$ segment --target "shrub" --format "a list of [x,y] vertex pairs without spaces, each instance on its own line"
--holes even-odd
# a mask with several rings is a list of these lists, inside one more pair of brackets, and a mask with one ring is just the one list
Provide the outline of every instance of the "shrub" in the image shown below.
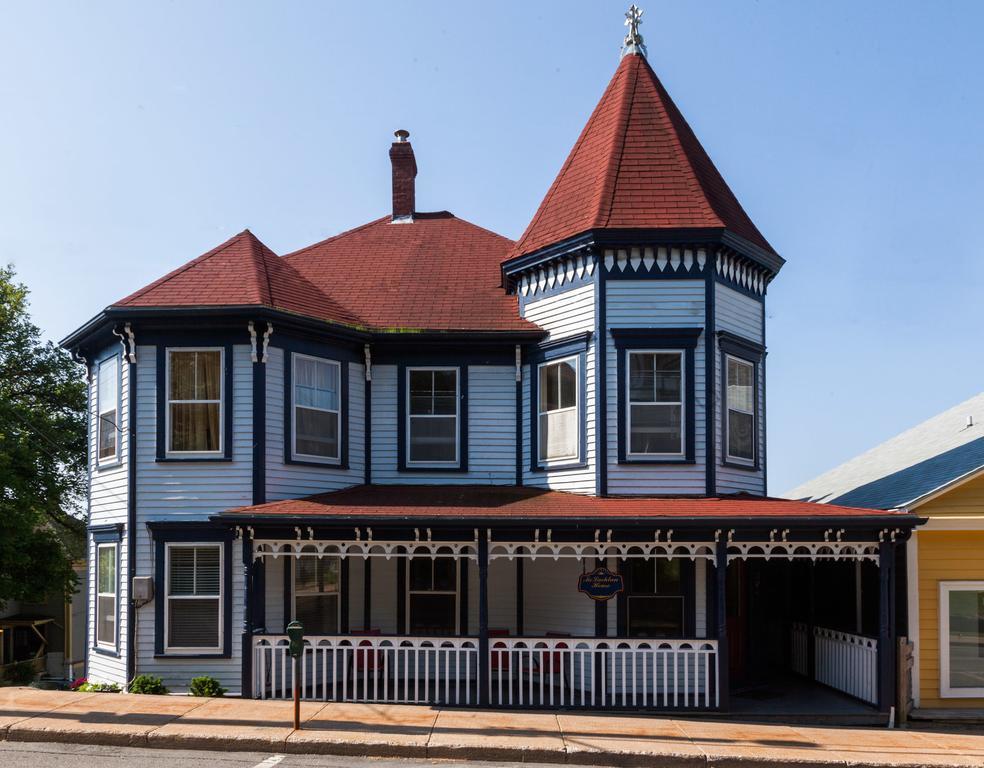
[[80,692],[94,692],[117,693],[121,692],[121,689],[119,685],[115,683],[96,683],[84,682],[74,689]]
[[197,697],[222,697],[226,691],[219,683],[216,679],[208,676],[200,676],[192,679],[190,683],[190,695]]
[[143,674],[135,677],[131,682],[128,689],[130,693],[137,694],[160,695],[167,694],[168,690],[164,685],[161,678],[150,675]]
[[37,674],[33,662],[29,661],[21,661],[9,666],[6,672],[7,680],[15,685],[25,685],[33,681]]

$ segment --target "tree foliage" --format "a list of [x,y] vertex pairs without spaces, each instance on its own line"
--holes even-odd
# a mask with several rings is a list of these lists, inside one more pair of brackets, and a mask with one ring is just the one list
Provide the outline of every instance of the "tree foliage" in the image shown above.
[[42,339],[40,331],[29,319],[27,287],[16,282],[12,267],[0,268],[0,606],[7,601],[42,602],[59,593],[67,597],[74,591],[75,579],[70,562],[83,554],[85,524],[83,511],[86,492],[86,386],[82,369],[64,350]]

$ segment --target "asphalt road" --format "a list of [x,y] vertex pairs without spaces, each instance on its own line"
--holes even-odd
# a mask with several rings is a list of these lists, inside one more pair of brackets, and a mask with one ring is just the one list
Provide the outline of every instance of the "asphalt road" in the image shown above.
[[465,765],[471,768],[539,768],[533,763],[485,763],[436,760],[401,760],[301,755],[277,755],[266,753],[201,751],[59,744],[52,743],[0,742],[0,765],[4,768],[113,768],[120,765],[153,768],[350,768],[354,766],[372,766],[376,768],[419,768]]

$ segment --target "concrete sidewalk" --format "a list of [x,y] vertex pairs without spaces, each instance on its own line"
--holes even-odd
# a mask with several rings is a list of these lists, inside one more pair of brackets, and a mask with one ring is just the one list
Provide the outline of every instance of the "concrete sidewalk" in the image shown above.
[[314,754],[519,761],[615,766],[771,766],[794,764],[801,766],[984,766],[984,731],[900,730],[748,724],[725,719],[692,719],[555,712],[505,712],[394,705],[302,703],[302,730],[293,731],[291,702],[44,691],[27,688],[0,688],[0,739],[113,745]]

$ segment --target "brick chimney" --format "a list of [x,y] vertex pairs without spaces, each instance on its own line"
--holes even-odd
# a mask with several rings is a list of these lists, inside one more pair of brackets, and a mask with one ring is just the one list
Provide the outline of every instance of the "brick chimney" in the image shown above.
[[415,179],[417,171],[413,149],[409,141],[409,132],[401,129],[394,132],[397,139],[392,145],[389,154],[392,165],[392,217],[394,221],[411,221],[415,210]]

